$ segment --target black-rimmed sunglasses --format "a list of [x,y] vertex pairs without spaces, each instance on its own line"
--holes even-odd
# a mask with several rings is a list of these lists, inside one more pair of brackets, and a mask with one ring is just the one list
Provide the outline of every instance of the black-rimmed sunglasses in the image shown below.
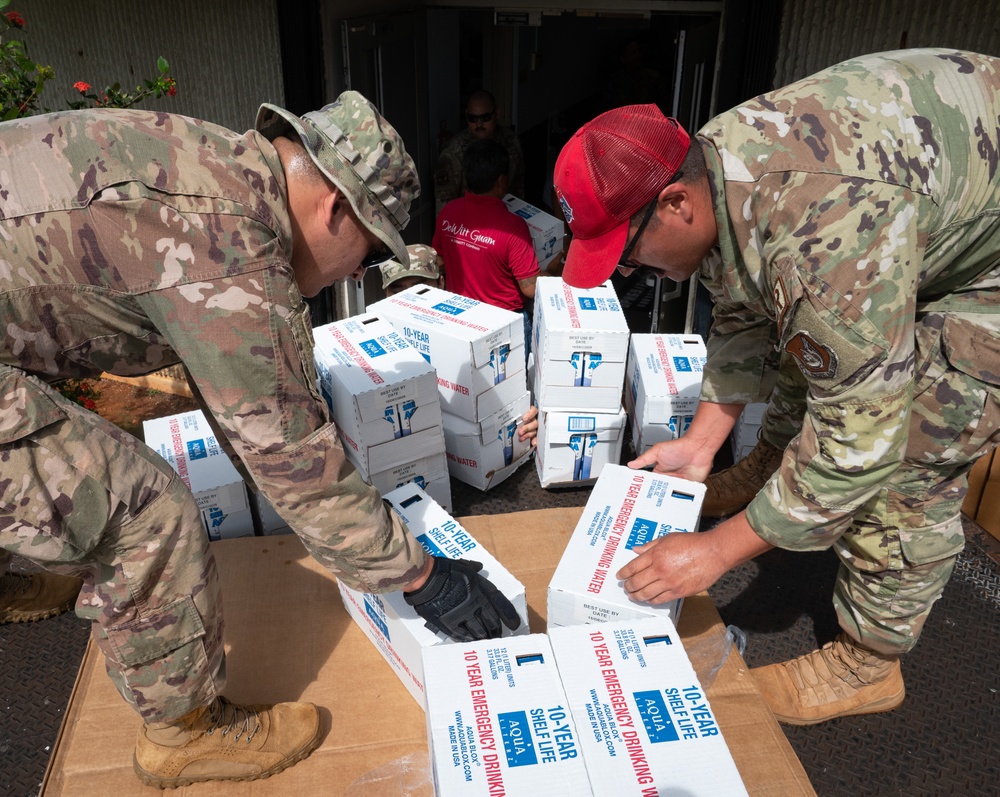
[[392,258],[392,252],[383,245],[379,245],[368,253],[361,262],[360,267],[366,270],[375,266],[379,266]]
[[486,113],[478,114],[466,113],[466,119],[468,123],[472,124],[489,121],[496,111],[491,111]]

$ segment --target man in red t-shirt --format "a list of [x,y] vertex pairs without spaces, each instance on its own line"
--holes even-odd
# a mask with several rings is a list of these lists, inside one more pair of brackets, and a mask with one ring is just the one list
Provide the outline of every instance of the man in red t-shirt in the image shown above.
[[528,227],[522,218],[510,212],[503,201],[508,187],[509,155],[504,147],[490,138],[470,143],[462,160],[467,189],[465,195],[446,204],[439,215],[432,245],[443,259],[447,289],[455,293],[522,314],[524,318],[526,354],[530,348],[530,316],[525,309],[525,299],[533,299],[539,268]]

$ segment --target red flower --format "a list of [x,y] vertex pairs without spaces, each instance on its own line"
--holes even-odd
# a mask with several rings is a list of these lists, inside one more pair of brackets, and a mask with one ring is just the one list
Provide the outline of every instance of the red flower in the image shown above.
[[91,85],[83,81],[79,81],[72,85],[77,90],[82,94],[86,93],[88,91],[92,88]]
[[24,18],[16,11],[5,12],[4,16],[10,25],[17,28],[23,28],[25,24]]
[[173,78],[168,78],[167,80],[169,87],[166,92],[168,96],[175,96],[177,92],[176,84],[176,80]]

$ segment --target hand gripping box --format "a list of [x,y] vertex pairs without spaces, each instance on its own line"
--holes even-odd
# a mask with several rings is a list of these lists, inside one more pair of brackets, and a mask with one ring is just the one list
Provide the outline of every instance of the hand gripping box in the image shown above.
[[430,286],[416,286],[373,304],[368,310],[390,321],[436,370],[442,410],[474,422],[495,414],[516,400],[526,389],[523,317],[519,314]]
[[[426,709],[423,665],[421,655],[423,649],[454,642],[448,637],[428,629],[412,607],[406,603],[401,590],[378,595],[360,592],[339,582],[339,589],[347,611],[380,652],[417,702]],[[462,558],[481,562],[484,566],[482,572],[512,603],[521,619],[521,625],[514,633],[504,627],[504,637],[529,634],[525,588],[500,563],[439,505],[415,484],[411,483],[383,496],[429,554],[453,559]]]
[[705,490],[704,484],[616,465],[607,465],[602,471],[549,584],[547,595],[548,628],[618,620],[669,616],[676,621],[681,610],[681,600],[655,605],[631,601],[616,575],[617,571],[636,556],[632,550],[668,533],[696,531]]
[[564,234],[564,223],[555,217],[508,193],[503,200],[509,211],[525,220],[530,232],[536,257],[538,261],[540,269],[545,270],[550,262],[562,251]]
[[580,738],[569,712],[549,640],[545,635],[537,634],[501,640],[486,640],[424,649],[424,670],[426,674],[428,738],[437,797],[486,797],[493,794],[511,797],[585,797],[592,794],[580,747]]
[[172,466],[192,492],[201,512],[203,523],[211,540],[255,535],[255,527],[246,484],[226,453],[220,446],[203,412],[196,411],[143,421],[143,432],[146,444],[152,448]]
[[700,336],[689,335],[633,334],[630,341],[625,396],[626,409],[632,420],[633,443],[636,453],[640,454],[656,443],[677,439],[687,431],[699,401],[702,376],[706,359],[706,347]]
[[445,450],[435,371],[390,323],[373,314],[365,314],[316,328],[314,356],[322,393],[326,399],[348,456],[368,481],[372,475]]
[[665,617],[550,629],[549,636],[571,712],[580,736],[580,743],[594,794],[621,797],[653,795],[683,795],[689,797],[746,797],[746,790],[709,703],[672,622]]
[[617,464],[620,459],[626,415],[620,406],[617,413],[543,411],[539,412],[539,425],[535,461],[540,483],[543,488],[593,484],[607,464]]
[[620,409],[628,349],[629,329],[617,297],[610,281],[590,290],[573,288],[557,277],[539,277],[536,286],[533,332],[536,371],[534,385],[536,403],[543,409],[589,410],[596,412],[616,413]]
[[524,392],[520,399],[504,408],[498,413],[478,422],[472,422],[445,412],[443,418],[446,451],[449,471],[456,478],[481,490],[487,490],[504,481],[529,459],[532,448],[529,441],[519,441],[518,432],[522,416],[530,409],[530,393]]

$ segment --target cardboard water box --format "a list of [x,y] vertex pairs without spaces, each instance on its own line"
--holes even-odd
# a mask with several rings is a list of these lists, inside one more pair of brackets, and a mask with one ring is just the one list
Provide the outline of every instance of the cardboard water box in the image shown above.
[[496,414],[478,422],[474,422],[443,412],[443,421],[448,468],[452,476],[481,490],[487,490],[504,481],[529,459],[532,449],[529,441],[520,441],[518,434],[521,418],[530,408],[530,394],[525,391],[520,398]]
[[536,257],[538,261],[540,269],[545,270],[550,262],[562,252],[565,227],[562,221],[534,206],[508,193],[503,200],[509,211],[525,220],[530,232]]
[[656,443],[677,439],[687,432],[698,404],[706,354],[705,344],[699,335],[633,334],[630,341],[627,369],[628,380],[625,392],[625,406],[632,420],[633,443],[636,453],[640,454]]
[[746,797],[747,792],[713,712],[673,624],[667,616],[594,625],[550,629],[549,637],[571,712],[580,736],[580,743],[594,794],[621,797],[653,795],[683,795],[687,797]]
[[540,411],[535,461],[540,483],[543,488],[593,484],[607,464],[617,464],[620,460],[626,420],[626,413],[619,407],[618,413]]
[[681,600],[655,605],[631,601],[615,573],[637,555],[632,550],[669,533],[685,533],[696,531],[705,491],[704,484],[641,470],[610,464],[604,467],[549,584],[547,595],[547,623],[552,627],[670,615],[676,622],[681,610]]
[[374,474],[445,450],[435,371],[388,321],[369,313],[314,328],[316,366],[322,392],[328,404],[348,456],[366,480]]
[[478,421],[495,414],[519,398],[526,389],[523,316],[519,314],[430,286],[415,286],[369,306],[369,310],[390,321],[435,369],[442,410],[470,421]]
[[[414,609],[405,602],[402,591],[396,591],[379,595],[360,592],[339,582],[339,589],[347,611],[391,666],[409,692],[422,707],[426,708],[424,670],[421,655],[422,649],[455,643],[448,636],[429,630]],[[529,633],[525,588],[502,565],[435,501],[415,484],[411,483],[382,495],[429,554],[452,559],[461,558],[481,562],[484,566],[482,572],[512,603],[521,619],[521,626],[514,632],[504,627],[504,639]]]
[[535,399],[540,408],[550,410],[584,410],[617,413],[621,405],[630,329],[610,281],[590,290],[573,288],[558,277],[539,277],[536,282],[533,333],[535,337]]
[[265,496],[252,488],[250,492],[251,500],[256,509],[258,534],[265,536],[287,534],[294,533],[287,523],[277,512]]
[[428,494],[449,513],[452,507],[451,484],[446,454],[443,450],[438,453],[396,466],[391,469],[372,474],[369,481],[383,495],[393,491],[409,483],[414,483]]
[[424,649],[424,669],[426,676],[428,737],[436,797],[487,797],[495,794],[510,797],[585,797],[592,794],[581,750],[580,736],[569,712],[552,649],[546,635],[536,634],[501,640],[486,640]]
[[737,462],[749,455],[758,442],[758,438],[762,423],[764,413],[767,407],[767,403],[752,403],[745,406],[735,425],[731,435],[734,462]]
[[255,526],[246,484],[226,453],[220,446],[203,412],[197,410],[190,412],[143,421],[143,431],[145,442],[172,466],[192,492],[201,512],[202,521],[211,540],[255,535]]

